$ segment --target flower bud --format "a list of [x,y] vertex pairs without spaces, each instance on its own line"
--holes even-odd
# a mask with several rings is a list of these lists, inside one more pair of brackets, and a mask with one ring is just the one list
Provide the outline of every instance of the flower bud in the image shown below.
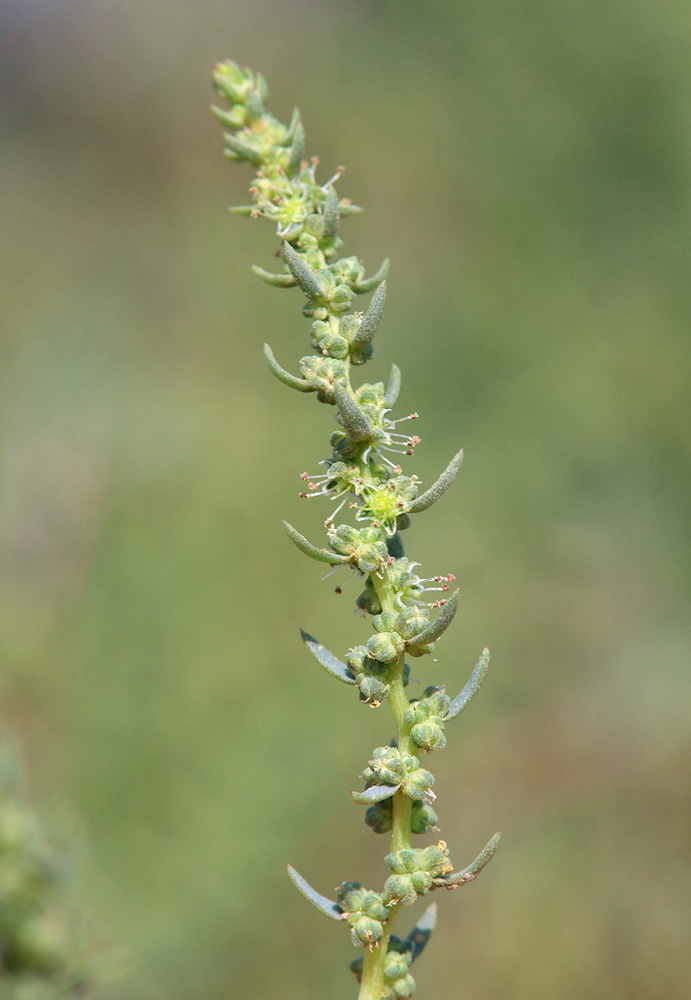
[[393,785],[400,785],[406,777],[406,766],[409,759],[416,760],[416,758],[411,758],[407,755],[402,756],[397,747],[379,747],[375,749],[373,756],[362,775],[368,783],[375,783]]
[[383,938],[383,924],[388,919],[389,911],[380,894],[365,889],[358,883],[348,883],[344,883],[338,893],[337,899],[346,916],[351,927],[351,937],[354,945],[372,946]]
[[388,833],[392,828],[392,819],[393,803],[392,798],[388,798],[369,807],[365,814],[365,822],[375,833],[382,834]]
[[412,727],[410,734],[411,739],[415,746],[427,752],[443,749],[446,745],[447,740],[444,731],[443,724],[429,720],[419,723]]
[[397,632],[383,632],[371,636],[366,645],[368,655],[373,659],[377,659],[385,663],[390,663],[397,659],[404,650],[404,642],[401,637]]
[[395,612],[387,611],[378,615],[373,619],[372,624],[376,632],[381,633],[395,630],[395,625],[397,618]]
[[413,801],[411,821],[411,832],[414,834],[424,834],[435,828],[438,822],[438,816],[432,807],[426,803],[420,800]]
[[397,617],[395,626],[396,630],[406,640],[410,639],[421,632],[429,623],[430,618],[429,613],[426,609],[422,609],[416,607],[403,609]]
[[380,600],[373,587],[368,585],[356,600],[356,606],[361,610],[373,615],[377,615],[381,612],[382,608]]

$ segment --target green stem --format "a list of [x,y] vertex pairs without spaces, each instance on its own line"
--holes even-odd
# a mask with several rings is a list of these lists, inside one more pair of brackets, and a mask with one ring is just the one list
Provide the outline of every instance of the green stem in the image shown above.
[[[384,968],[388,945],[394,922],[400,908],[400,903],[390,907],[390,915],[385,927],[385,934],[378,946],[371,951],[365,949],[360,990],[357,1000],[381,1000],[384,988]],[[408,730],[403,720],[409,704],[403,685],[404,658],[402,654],[392,665],[390,677],[391,688],[387,699],[393,715],[397,730],[397,745],[403,753],[410,753],[410,742]],[[412,800],[400,791],[393,796],[391,852],[411,847]],[[372,581],[384,611],[394,611],[394,605],[386,569],[383,569],[381,578],[372,573]]]

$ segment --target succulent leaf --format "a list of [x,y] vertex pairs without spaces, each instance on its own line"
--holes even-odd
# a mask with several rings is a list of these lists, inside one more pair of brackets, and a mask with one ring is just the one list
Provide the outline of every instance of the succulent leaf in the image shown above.
[[287,868],[288,875],[292,882],[309,902],[324,914],[332,919],[340,921],[346,919],[344,912],[337,903],[316,892],[302,876],[288,863]]
[[407,510],[411,513],[419,513],[429,508],[446,490],[451,484],[455,478],[460,468],[463,458],[463,450],[461,449],[453,458],[444,471],[430,488],[410,503]]
[[482,653],[475,668],[470,678],[460,693],[452,701],[445,718],[446,722],[458,716],[467,706],[481,687],[488,670],[490,659],[490,652],[488,648],[485,648]]
[[315,560],[333,565],[342,564],[349,562],[349,558],[338,554],[324,548],[320,549],[313,545],[290,524],[284,520],[283,524],[289,537],[301,551]]
[[339,659],[304,630],[300,629],[300,633],[303,641],[309,650],[318,661],[327,671],[332,676],[350,685],[356,685],[357,682],[347,665],[341,661]]

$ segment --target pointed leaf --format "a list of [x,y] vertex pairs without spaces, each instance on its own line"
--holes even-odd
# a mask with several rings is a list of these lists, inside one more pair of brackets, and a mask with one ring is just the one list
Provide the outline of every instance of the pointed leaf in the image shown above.
[[437,918],[437,903],[432,903],[427,908],[420,919],[405,940],[405,942],[412,954],[412,963],[417,959],[425,947],[431,936],[436,926]]
[[339,410],[343,426],[352,442],[357,443],[370,439],[373,429],[370,421],[358,405],[342,382],[335,382],[334,387],[334,394]]
[[282,382],[288,386],[302,392],[310,392],[315,391],[315,387],[306,380],[300,378],[289,373],[282,368],[276,360],[268,344],[265,344],[263,353],[268,366],[272,373]]
[[338,232],[340,219],[339,206],[339,198],[334,188],[330,187],[327,194],[327,198],[324,213],[324,223],[323,236],[326,240],[335,238]]
[[459,590],[457,589],[445,603],[436,619],[429,624],[422,632],[415,636],[406,643],[407,647],[424,645],[436,641],[444,633],[451,623],[457,611],[459,602]]
[[372,343],[380,324],[386,297],[386,281],[382,281],[377,289],[354,337],[351,342],[351,349],[358,351]]
[[470,678],[460,693],[452,700],[444,721],[448,721],[458,716],[465,709],[482,685],[488,669],[490,660],[490,652],[488,648],[485,648],[482,653],[475,668]]
[[398,398],[401,386],[401,373],[400,369],[396,364],[392,364],[391,374],[384,398],[385,405],[390,408],[394,405]]
[[286,169],[286,173],[288,177],[293,177],[298,171],[304,155],[305,141],[305,129],[301,122],[298,122],[295,130],[295,134],[291,145],[289,159]]
[[353,283],[352,288],[358,294],[366,293],[375,289],[387,276],[390,264],[390,261],[387,257],[383,262],[377,272],[369,278],[362,279],[358,282]]
[[433,485],[425,492],[419,496],[409,504],[408,509],[409,513],[417,513],[427,509],[443,494],[453,481],[459,470],[463,459],[463,450],[461,449],[454,457],[444,471]]
[[257,265],[253,265],[252,268],[253,273],[266,283],[274,287],[295,287],[297,283],[292,274],[275,274],[267,271]]
[[335,902],[316,892],[302,876],[288,863],[287,868],[288,875],[294,884],[307,900],[324,914],[332,919],[339,921],[345,919],[344,913],[340,906]]
[[224,139],[227,147],[225,151],[226,154],[230,151],[233,155],[249,162],[256,166],[260,164],[262,160],[262,153],[249,144],[244,142],[234,134],[230,133],[224,133]]
[[354,686],[357,682],[347,666],[309,634],[305,630],[300,630],[301,637],[309,650],[328,673],[340,680]]
[[482,851],[471,864],[462,870],[447,877],[434,880],[436,886],[449,888],[453,888],[467,883],[475,879],[479,873],[491,859],[495,853],[501,837],[501,831],[498,831],[490,840]]
[[358,804],[365,805],[370,805],[384,800],[393,796],[398,790],[400,786],[380,785],[373,785],[361,792],[351,790],[349,794],[354,801]]
[[283,139],[277,144],[283,146],[290,146],[293,142],[296,133],[297,127],[300,122],[300,114],[299,110],[296,106],[293,111],[290,124]]
[[307,296],[311,298],[320,298],[324,293],[324,287],[318,276],[305,262],[297,251],[286,240],[283,245],[283,252],[284,258],[296,282]]
[[349,200],[345,199],[340,202],[340,214],[341,218],[360,213],[364,210],[361,207],[351,203]]
[[318,561],[328,563],[332,565],[348,563],[350,557],[337,554],[324,548],[318,548],[313,545],[292,526],[284,519],[283,524],[289,537],[302,552],[314,559]]

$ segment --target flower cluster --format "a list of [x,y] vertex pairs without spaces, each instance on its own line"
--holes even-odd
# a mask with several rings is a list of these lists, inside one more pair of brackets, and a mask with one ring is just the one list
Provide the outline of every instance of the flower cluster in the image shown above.
[[62,860],[44,839],[34,815],[28,811],[17,794],[17,776],[13,758],[0,750],[0,995],[7,1000],[53,1000],[86,995],[88,981],[84,958],[75,945],[74,937],[55,909],[52,898],[62,879]]
[[[212,109],[225,130],[225,154],[233,161],[248,162],[256,172],[249,190],[251,202],[234,210],[241,215],[272,220],[281,241],[282,270],[273,273],[256,266],[252,270],[270,286],[298,289],[303,298],[303,314],[310,322],[311,353],[300,358],[296,375],[280,365],[268,344],[263,351],[269,369],[282,383],[335,408],[335,426],[320,474],[301,473],[303,498],[325,500],[325,545],[316,545],[284,521],[289,538],[308,557],[335,568],[347,566],[364,581],[356,603],[357,611],[370,618],[374,633],[340,659],[305,632],[301,634],[309,650],[330,675],[357,689],[361,701],[375,708],[388,701],[397,732],[391,745],[376,747],[362,775],[366,788],[350,793],[355,802],[368,806],[364,821],[376,833],[391,833],[392,849],[385,861],[391,873],[381,893],[366,890],[358,882],[344,882],[335,902],[320,895],[289,865],[289,874],[302,893],[328,917],[349,923],[353,943],[366,951],[352,966],[361,984],[360,1000],[390,1000],[411,997],[415,985],[409,971],[434,927],[435,907],[430,907],[404,942],[390,934],[399,909],[437,888],[454,888],[473,880],[495,852],[498,834],[469,866],[454,874],[445,841],[421,849],[411,848],[411,836],[435,831],[439,819],[432,808],[434,776],[421,765],[419,754],[445,748],[445,724],[461,713],[482,684],[490,657],[485,649],[466,686],[453,701],[441,686],[428,686],[417,700],[404,693],[411,670],[405,658],[429,655],[454,618],[459,604],[451,573],[422,577],[416,572],[420,564],[406,557],[402,537],[415,515],[428,509],[449,489],[463,461],[459,450],[435,482],[425,490],[418,476],[403,470],[401,463],[412,457],[421,438],[404,428],[419,418],[416,412],[393,418],[401,383],[400,370],[393,364],[388,383],[351,384],[352,371],[373,358],[375,340],[384,314],[388,260],[369,276],[358,257],[342,255],[341,219],[361,210],[337,193],[335,186],[344,171],[340,166],[324,184],[317,180],[318,159],[305,157],[305,133],[297,109],[286,126],[267,110],[269,94],[264,77],[228,61],[215,66],[214,85],[229,107]],[[373,293],[366,309],[356,309],[357,296]]]

